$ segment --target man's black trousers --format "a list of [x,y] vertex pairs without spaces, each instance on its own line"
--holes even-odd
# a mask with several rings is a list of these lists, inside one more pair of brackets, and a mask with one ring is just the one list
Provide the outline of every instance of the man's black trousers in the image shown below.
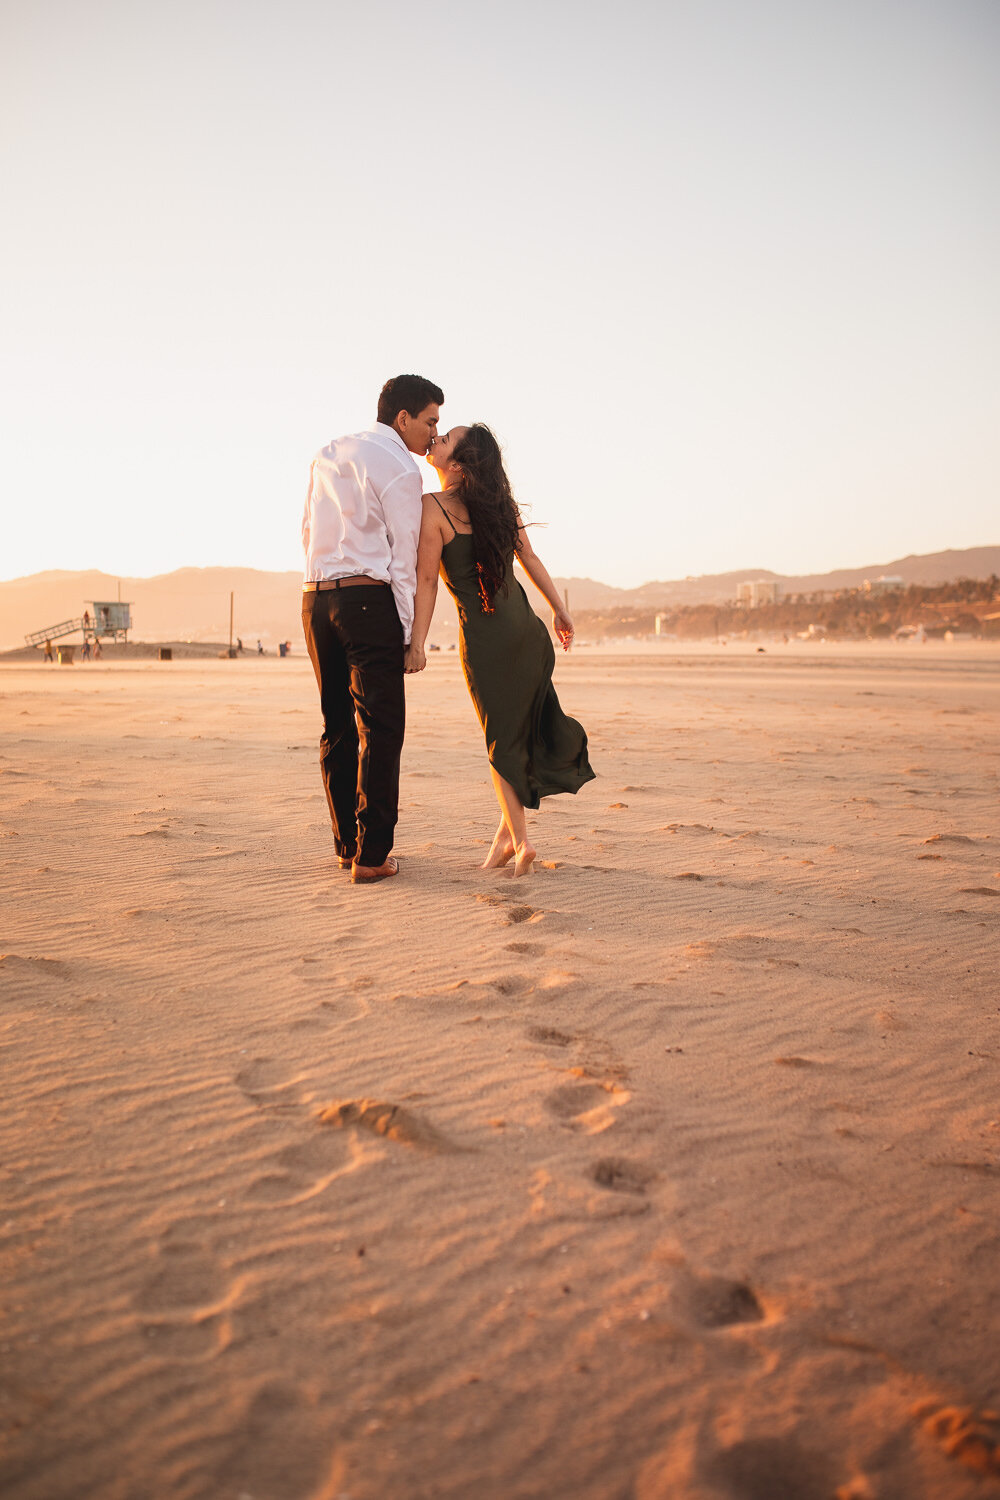
[[320,744],[320,763],[338,853],[373,868],[385,863],[391,849],[398,812],[399,769],[405,724],[403,632],[390,587],[376,583],[303,593],[302,615],[304,635],[319,687],[324,726]]

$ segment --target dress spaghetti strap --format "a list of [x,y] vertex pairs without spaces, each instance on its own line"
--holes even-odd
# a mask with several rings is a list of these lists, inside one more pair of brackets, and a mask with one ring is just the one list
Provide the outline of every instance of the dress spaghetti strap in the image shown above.
[[455,526],[449,514],[436,495],[432,495],[435,501],[450,526],[455,536],[459,535]]

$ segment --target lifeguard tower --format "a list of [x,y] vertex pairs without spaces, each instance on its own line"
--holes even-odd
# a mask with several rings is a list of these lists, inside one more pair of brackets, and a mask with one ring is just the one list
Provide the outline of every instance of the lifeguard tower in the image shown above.
[[24,635],[26,644],[32,646],[41,646],[47,641],[53,641],[78,632],[82,634],[84,641],[97,639],[127,642],[127,631],[132,628],[131,613],[131,602],[113,601],[86,601],[84,616],[65,620],[45,629]]
[[97,638],[127,641],[127,634],[132,625],[130,609],[130,603],[120,601],[89,601],[91,620],[84,630],[85,638],[88,634]]

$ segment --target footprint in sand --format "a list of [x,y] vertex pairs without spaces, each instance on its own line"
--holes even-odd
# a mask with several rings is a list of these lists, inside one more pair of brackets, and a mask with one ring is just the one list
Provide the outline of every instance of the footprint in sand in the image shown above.
[[545,952],[543,945],[537,943],[521,941],[515,941],[505,945],[506,951],[516,953],[523,956],[539,956]]
[[335,1180],[354,1167],[342,1138],[318,1130],[310,1139],[283,1148],[273,1156],[274,1170],[265,1171],[252,1182],[247,1191],[247,1197],[253,1201],[280,1206],[289,1206],[307,1201],[325,1190]]
[[1000,1477],[1000,1413],[994,1410],[951,1406],[928,1398],[913,1407],[911,1413],[925,1434],[937,1441],[946,1455],[979,1474]]
[[0,976],[9,979],[33,979],[42,978],[63,981],[70,979],[70,969],[64,962],[41,956],[6,953],[0,955]]
[[220,1265],[197,1244],[168,1240],[159,1247],[156,1266],[134,1298],[134,1305],[142,1317],[142,1329],[152,1352],[168,1358],[199,1362],[213,1358],[228,1346],[231,1336],[229,1313],[238,1296],[239,1285],[228,1281]]
[[922,840],[923,845],[944,843],[971,846],[975,846],[976,841],[968,836],[954,833],[940,834],[930,836]]
[[507,906],[506,913],[506,925],[516,925],[529,920],[536,915],[535,910],[529,906],[521,904]]
[[76,1012],[86,1008],[96,998],[87,986],[85,978],[69,964],[40,955],[6,953],[0,955],[0,1000],[7,1003],[43,1007],[47,1010]]
[[684,1312],[700,1327],[706,1329],[720,1329],[764,1320],[765,1312],[752,1288],[746,1282],[730,1279],[716,1274],[687,1272],[679,1278],[672,1299],[675,1305]]
[[612,1192],[643,1196],[647,1188],[656,1178],[656,1172],[641,1163],[622,1157],[604,1157],[592,1162],[587,1171],[588,1177],[600,1187]]
[[317,1392],[274,1379],[260,1387],[242,1413],[229,1423],[225,1447],[210,1471],[199,1473],[199,1492],[257,1500],[282,1500],[293,1495],[304,1500],[331,1500],[347,1491],[343,1488],[345,1465],[337,1453],[331,1430],[334,1420],[327,1402],[321,1402]]
[[712,1486],[721,1485],[726,1493],[746,1500],[831,1500],[836,1482],[831,1476],[831,1466],[821,1454],[803,1447],[790,1437],[741,1440],[715,1454],[702,1465],[702,1473]]
[[715,954],[719,945],[709,940],[697,940],[685,945],[683,951],[686,956],[693,958],[710,958]]
[[351,1100],[332,1104],[319,1113],[318,1118],[325,1125],[340,1129],[355,1127],[404,1145],[431,1152],[452,1153],[462,1150],[427,1120],[399,1105],[383,1101],[361,1100]]
[[247,1098],[262,1106],[283,1107],[296,1107],[308,1101],[309,1096],[304,1090],[304,1080],[300,1077],[290,1077],[284,1064],[269,1058],[254,1058],[236,1074],[234,1081]]
[[135,1299],[135,1305],[144,1312],[176,1311],[182,1309],[192,1311],[217,1305],[226,1294],[226,1281],[220,1265],[195,1243],[168,1241],[160,1245],[156,1268],[143,1284]]
[[495,894],[491,892],[477,893],[475,899],[479,902],[498,909],[505,916],[505,925],[515,925],[526,921],[536,915],[535,910],[528,905],[517,903],[512,896]]
[[515,974],[497,976],[488,982],[493,989],[504,995],[514,995],[521,994],[531,987],[530,979],[526,976]]
[[788,956],[789,951],[797,951],[797,945],[793,939],[774,938],[747,931],[738,931],[730,934],[715,944],[715,951],[728,958],[743,962],[765,962],[773,966],[796,968],[800,966],[799,961]]
[[526,1033],[527,1039],[540,1045],[562,1049],[570,1046],[575,1039],[573,1035],[553,1027],[537,1025],[530,1027]]
[[630,1093],[610,1080],[602,1081],[590,1081],[583,1077],[579,1081],[559,1086],[548,1095],[545,1101],[546,1107],[567,1130],[590,1135],[604,1132],[615,1124],[617,1110],[629,1101]]

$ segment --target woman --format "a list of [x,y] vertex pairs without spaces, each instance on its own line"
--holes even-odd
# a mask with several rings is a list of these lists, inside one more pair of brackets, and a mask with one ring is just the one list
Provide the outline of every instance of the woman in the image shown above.
[[541,796],[576,791],[595,776],[587,759],[587,737],[581,725],[562,712],[551,681],[555,658],[550,636],[512,573],[515,557],[552,608],[554,632],[567,652],[575,631],[551,578],[534,551],[515,504],[496,439],[486,426],[478,424],[454,428],[437,440],[427,456],[438,472],[442,492],[424,496],[412,640],[406,656],[406,672],[420,672],[426,665],[424,645],[434,609],[439,571],[457,604],[461,628],[461,655],[468,687],[483,726],[501,818],[483,869],[498,868],[515,859],[514,874],[527,875],[537,854],[526,832],[525,808],[538,808]]

